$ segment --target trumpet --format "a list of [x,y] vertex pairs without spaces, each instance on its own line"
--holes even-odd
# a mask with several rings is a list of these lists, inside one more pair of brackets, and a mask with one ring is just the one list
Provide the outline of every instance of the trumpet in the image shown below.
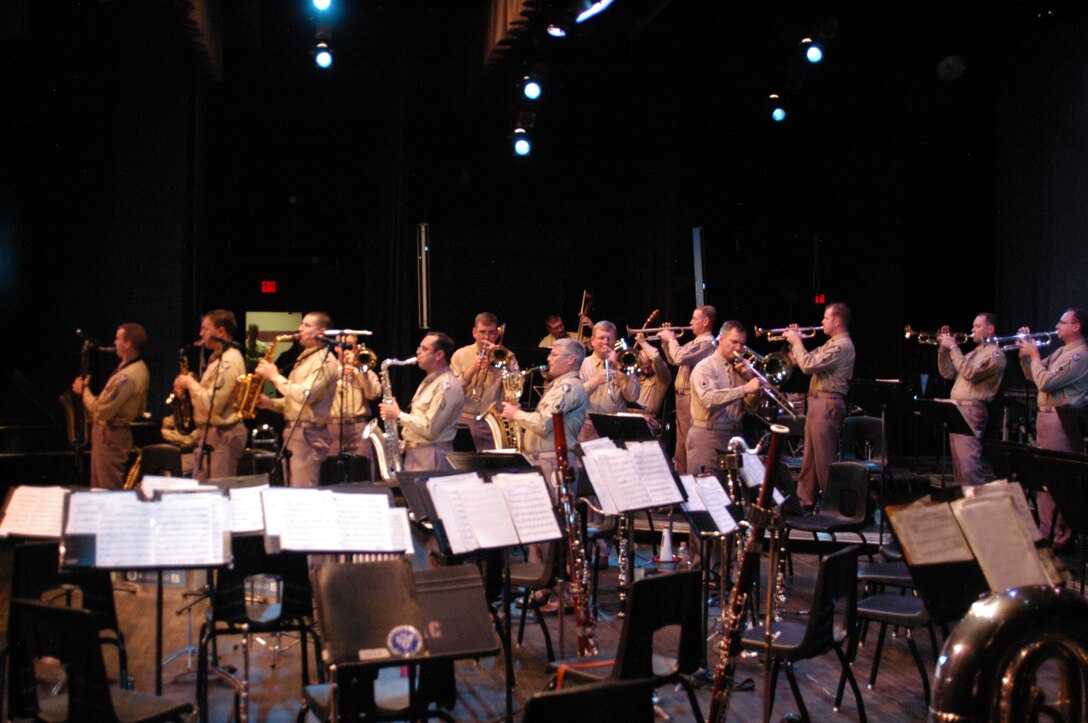
[[953,336],[958,346],[972,341],[972,334],[960,332],[947,332],[943,331],[933,332],[914,330],[909,324],[904,327],[904,339],[914,339],[918,344],[939,345],[941,336]]
[[627,336],[634,336],[640,333],[647,334],[646,341],[653,341],[660,340],[661,336],[660,333],[667,330],[675,332],[677,338],[682,337],[686,331],[693,331],[693,327],[689,326],[676,326],[645,328],[633,328],[627,325]]
[[822,325],[805,327],[797,327],[795,326],[769,329],[757,326],[754,327],[754,332],[756,337],[765,337],[767,341],[785,341],[785,332],[792,331],[796,331],[800,333],[801,338],[814,338],[817,332],[822,332]]
[[374,368],[378,365],[378,360],[375,352],[364,344],[360,342],[356,349],[350,353],[349,359],[351,364],[359,368],[364,374]]
[[999,345],[1002,350],[1013,350],[1018,348],[1018,341],[1030,341],[1037,347],[1045,347],[1052,343],[1054,335],[1055,337],[1057,332],[1051,331],[1046,332],[1026,333],[1019,333],[1014,335],[998,337],[1000,336],[989,337],[984,340],[985,343]]

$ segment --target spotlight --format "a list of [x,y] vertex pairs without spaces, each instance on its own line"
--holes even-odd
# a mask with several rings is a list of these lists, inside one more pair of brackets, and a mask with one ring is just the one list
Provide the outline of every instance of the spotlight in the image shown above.
[[813,64],[816,64],[822,61],[823,57],[823,51],[818,45],[814,44],[812,38],[806,37],[801,40],[801,44],[805,49],[805,56],[808,61]]
[[577,14],[575,18],[575,23],[582,23],[605,10],[612,4],[613,0],[577,0],[575,6]]
[[555,38],[566,38],[568,33],[566,29],[562,24],[552,23],[547,26],[546,31],[549,36]]
[[520,157],[525,157],[531,155],[532,143],[526,130],[519,127],[514,131],[513,140],[513,148],[516,155]]
[[784,121],[787,116],[786,110],[780,106],[778,106],[773,109],[771,116],[773,121],[778,122]]
[[331,0],[312,0],[313,6],[319,11],[323,12],[328,10],[331,6]]
[[316,45],[314,57],[315,64],[322,69],[328,69],[333,64],[333,55],[332,51],[326,42],[320,42]]
[[539,81],[531,77],[527,76],[523,80],[523,88],[522,88],[524,97],[530,100],[536,100],[540,98],[542,90],[542,87]]

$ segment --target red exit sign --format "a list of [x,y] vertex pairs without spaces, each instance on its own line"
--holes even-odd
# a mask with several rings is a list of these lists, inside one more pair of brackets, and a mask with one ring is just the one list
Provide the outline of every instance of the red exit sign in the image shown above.
[[261,280],[261,292],[267,294],[273,294],[277,292],[277,281],[273,280]]
[[825,293],[814,293],[814,304],[822,304],[826,303],[825,300]]

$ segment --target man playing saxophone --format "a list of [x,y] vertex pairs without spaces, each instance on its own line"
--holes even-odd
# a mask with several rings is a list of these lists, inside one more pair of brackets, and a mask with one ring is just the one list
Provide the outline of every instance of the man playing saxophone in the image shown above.
[[298,328],[298,342],[302,350],[288,376],[284,377],[273,362],[262,359],[255,372],[272,383],[282,396],[274,399],[261,395],[257,406],[282,413],[286,423],[285,435],[289,454],[288,475],[290,487],[316,487],[319,481],[321,464],[327,458],[332,440],[332,435],[328,427],[330,411],[337,378],[338,362],[334,354],[328,353],[319,338],[332,321],[325,312],[315,311],[306,314]]
[[413,398],[409,412],[402,411],[396,400],[378,405],[382,419],[397,421],[401,425],[404,454],[404,471],[452,470],[445,453],[452,451],[457,422],[464,404],[464,394],[460,380],[450,369],[449,360],[454,350],[454,342],[447,334],[433,331],[424,337],[416,351],[417,364],[427,375],[420,384]]
[[[1006,364],[1005,354],[997,344],[985,342],[995,333],[995,318],[992,313],[984,312],[975,317],[972,328],[972,339],[978,346],[965,356],[960,349],[954,336],[944,327],[938,335],[938,371],[944,379],[954,380],[951,397],[973,430],[985,430],[987,422],[987,405],[998,393]],[[985,483],[981,462],[982,442],[977,435],[950,434],[949,439],[955,482],[959,485],[979,485]]]
[[[582,361],[579,374],[589,399],[588,413],[611,414],[626,411],[627,405],[639,398],[640,386],[636,375],[628,375],[617,366],[617,353],[615,347],[617,332],[615,325],[609,321],[601,321],[594,324],[592,341],[593,353]],[[598,436],[588,415],[578,437],[579,441],[595,440]]]
[[[497,445],[489,426],[482,418],[477,422],[478,417],[490,407],[501,404],[503,399],[502,370],[492,364],[492,350],[496,348],[500,340],[498,321],[495,315],[489,312],[482,312],[476,315],[472,332],[474,343],[457,349],[450,358],[450,369],[459,379],[466,399],[459,421],[469,427],[476,451],[495,449]],[[517,361],[510,351],[500,348],[506,359],[506,369],[513,373],[518,371]]]
[[678,367],[675,379],[676,401],[676,444],[674,458],[676,472],[680,474],[688,473],[689,467],[687,460],[686,437],[691,424],[690,376],[695,366],[714,352],[714,339],[713,330],[716,324],[717,312],[714,306],[706,305],[695,308],[690,323],[694,339],[682,345],[678,341],[675,333],[667,328],[659,333],[665,355],[670,363]]
[[189,374],[178,374],[173,383],[174,394],[180,396],[187,391],[192,399],[194,420],[197,426],[197,443],[194,455],[193,477],[199,480],[237,475],[238,463],[246,447],[247,434],[245,426],[238,414],[234,399],[234,388],[240,375],[245,374],[245,361],[243,355],[232,343],[237,327],[235,315],[227,310],[215,309],[202,316],[199,333],[202,345],[212,353],[199,381]]

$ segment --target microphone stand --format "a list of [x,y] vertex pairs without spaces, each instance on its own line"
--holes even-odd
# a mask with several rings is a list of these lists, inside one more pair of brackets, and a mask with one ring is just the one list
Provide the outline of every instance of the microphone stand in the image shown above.
[[[291,425],[284,437],[280,450],[276,457],[276,464],[289,463],[284,466],[286,486],[291,487],[291,472],[289,462],[292,454],[288,446],[295,432],[300,425],[302,414],[309,403],[313,384],[303,390],[303,398],[298,415]],[[333,344],[326,343],[324,355],[319,366],[320,379],[325,377],[324,365],[331,352]],[[294,364],[298,365],[298,359]]]
[[[218,364],[209,402],[208,414],[199,436],[196,449],[194,453],[194,478],[198,470],[202,468],[207,435],[211,425],[211,418],[214,407],[215,399],[222,373],[222,357],[230,343],[222,343],[219,351]],[[206,366],[201,354],[201,362],[199,366],[203,370]],[[210,462],[207,476],[211,477]]]

